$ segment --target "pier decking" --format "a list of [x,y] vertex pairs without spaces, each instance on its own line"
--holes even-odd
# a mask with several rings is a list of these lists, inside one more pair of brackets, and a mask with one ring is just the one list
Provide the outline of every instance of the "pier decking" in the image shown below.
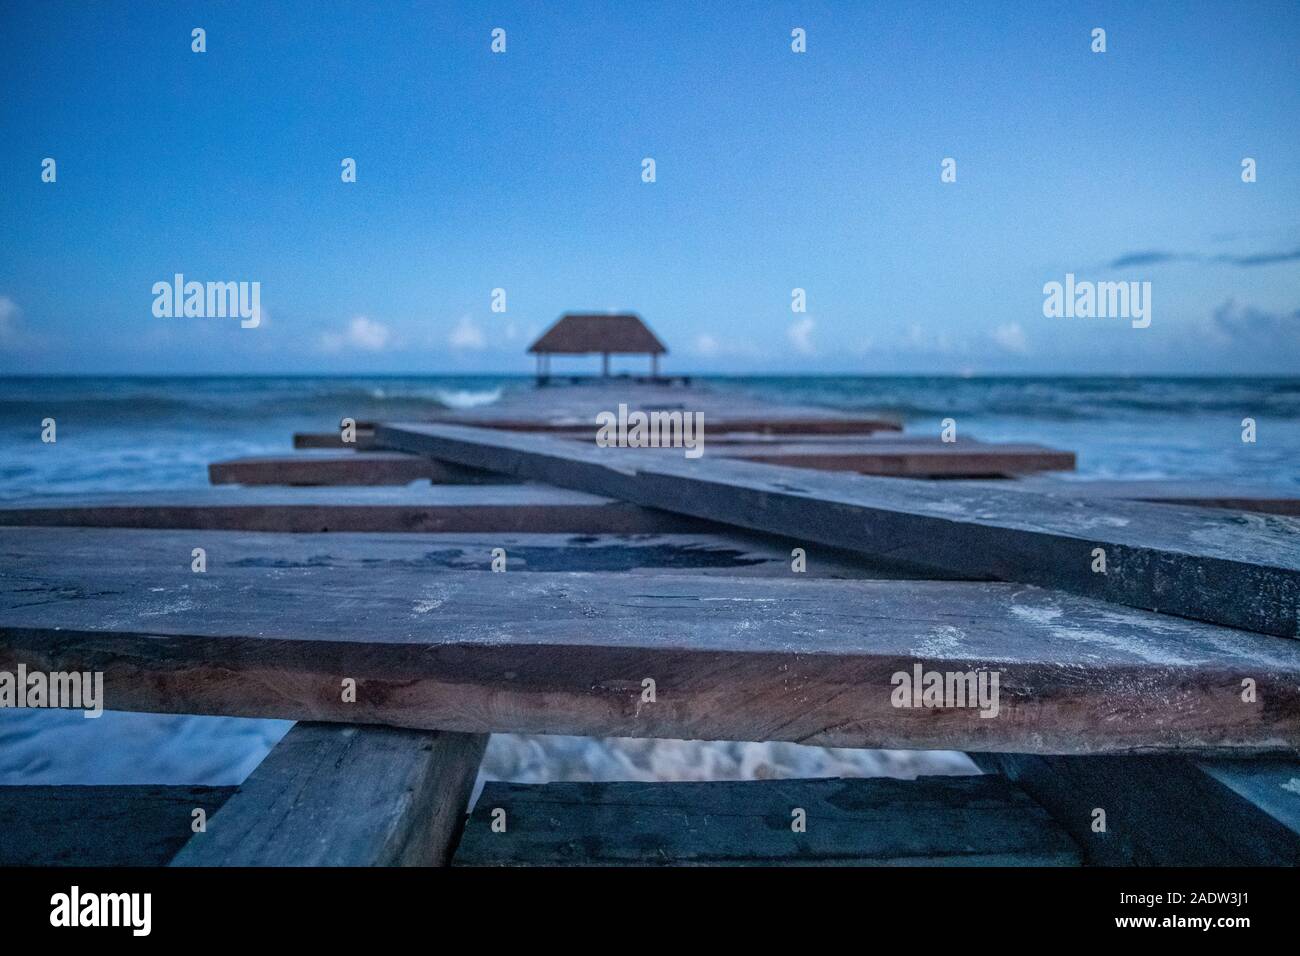
[[[211,490],[29,499],[0,507],[0,669],[102,671],[110,709],[279,717],[301,721],[240,788],[0,788],[1,812],[29,823],[0,849],[0,862],[180,865],[1068,864],[1300,863],[1300,632],[1300,526],[1288,497],[1166,489],[1165,500],[1216,504],[1215,509],[1165,503],[1152,488],[1099,488],[1042,478],[966,481],[951,478],[1072,468],[1069,451],[901,435],[887,417],[768,406],[705,389],[617,381],[543,390],[419,423],[361,423],[355,444],[329,433],[295,438],[307,454],[213,465]],[[468,807],[487,734],[510,731],[970,750],[987,777],[682,784],[492,784]],[[706,412],[705,452],[595,447],[594,416],[617,407]],[[998,674],[998,696],[981,706],[926,706],[919,695],[898,704],[898,674]],[[88,802],[133,849],[59,829]],[[1092,807],[1108,807],[1108,830],[1090,829]],[[196,807],[210,816],[203,832],[189,829]]]

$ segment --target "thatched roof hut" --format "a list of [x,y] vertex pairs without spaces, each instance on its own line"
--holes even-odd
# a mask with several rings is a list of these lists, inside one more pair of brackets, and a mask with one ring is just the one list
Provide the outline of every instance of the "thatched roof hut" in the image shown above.
[[576,355],[597,353],[602,355],[602,375],[609,376],[609,355],[614,354],[646,354],[651,356],[651,377],[658,376],[658,356],[668,351],[666,347],[645,324],[639,316],[633,313],[610,314],[566,313],[528,348],[528,352],[537,355],[539,380],[549,373],[549,356],[555,354]]

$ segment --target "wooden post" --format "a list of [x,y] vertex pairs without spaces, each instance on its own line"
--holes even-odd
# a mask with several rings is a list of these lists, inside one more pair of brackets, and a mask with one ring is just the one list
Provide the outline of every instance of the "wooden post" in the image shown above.
[[658,379],[658,353],[651,353],[651,379]]
[[602,377],[607,378],[609,377],[609,353],[605,351],[602,355]]

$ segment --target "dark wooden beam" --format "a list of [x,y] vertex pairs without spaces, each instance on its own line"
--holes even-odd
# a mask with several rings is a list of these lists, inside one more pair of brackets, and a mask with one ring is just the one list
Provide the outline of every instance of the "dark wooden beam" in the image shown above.
[[[1086,754],[1173,751],[1250,754],[1294,748],[1300,740],[1300,643],[1116,607],[1060,592],[1009,584],[715,576],[697,574],[449,571],[425,556],[430,543],[408,536],[307,537],[298,550],[278,550],[285,537],[236,533],[0,528],[0,668],[105,673],[105,706],[113,709],[314,719],[456,730],[798,742],[845,746]],[[997,716],[981,717],[979,707],[895,707],[896,675],[938,672],[998,672]],[[208,572],[190,572],[190,549],[207,548]],[[340,689],[349,677],[357,683],[357,702],[345,701]],[[646,678],[655,681],[655,701],[645,700]]]
[[172,862],[177,866],[338,866],[445,865],[458,836],[486,742],[486,736],[344,725],[298,724],[289,732],[209,822],[205,833],[194,834]]
[[1154,866],[1300,866],[1300,762],[1292,758],[1200,761],[1174,756],[1110,756],[1076,757],[1009,754],[975,754],[976,761],[986,771],[1003,773],[1040,803],[1083,849],[1085,861],[1095,865]]
[[1178,505],[1229,509],[1300,517],[1300,489],[1218,480],[1186,480],[1182,481],[1142,480],[1127,481],[1113,480],[1066,481],[1039,476],[1018,482],[1016,487],[1071,499],[1119,499]]
[[211,463],[208,468],[211,484],[278,485],[403,485],[416,481],[456,484],[496,482],[500,479],[479,471],[432,460],[426,457],[390,451],[302,452],[286,456],[241,458]]
[[[452,864],[458,866],[798,865],[903,865],[1070,866],[1080,864],[1079,850],[1052,819],[1021,792],[996,776],[923,777],[915,780],[873,779],[772,780],[743,782],[487,784],[475,806]],[[803,811],[803,832],[794,830],[797,809]]]
[[96,786],[60,785],[0,786],[0,866],[165,866],[192,835],[196,819],[193,811],[202,810],[209,820],[235,792],[235,787],[136,785]]
[[298,532],[432,532],[636,534],[719,529],[719,525],[579,492],[536,485],[421,485],[398,487],[251,487],[64,496],[18,500],[0,505],[0,526],[62,526]]
[[[811,443],[722,444],[710,450],[714,456],[800,468],[852,472],[879,476],[956,477],[1021,474],[1034,472],[1074,470],[1075,454],[1032,444],[948,443],[923,441],[907,442],[902,441],[880,442],[867,439],[859,442]],[[682,454],[679,449],[659,449],[659,455]]]
[[356,442],[344,442],[339,432],[325,432],[317,433],[301,432],[293,434],[293,448],[298,449],[346,449],[358,451],[373,450],[373,430],[357,427]]
[[[1300,521],[1264,515],[1247,516],[1126,501],[1071,500],[1031,492],[805,470],[705,456],[695,460],[638,449],[599,448],[537,435],[522,435],[448,425],[377,425],[377,440],[386,445],[452,462],[810,541],[943,571],[1044,585],[1131,606],[1287,637],[1300,637]],[[1096,548],[1105,554],[1106,573],[1096,571]]]

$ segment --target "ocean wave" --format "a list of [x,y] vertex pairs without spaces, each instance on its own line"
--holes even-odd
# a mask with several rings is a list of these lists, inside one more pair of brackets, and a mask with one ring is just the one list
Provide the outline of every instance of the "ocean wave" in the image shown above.
[[439,401],[446,407],[452,409],[468,409],[493,404],[501,399],[503,391],[500,387],[489,391],[455,390],[457,391],[438,390],[437,395]]

